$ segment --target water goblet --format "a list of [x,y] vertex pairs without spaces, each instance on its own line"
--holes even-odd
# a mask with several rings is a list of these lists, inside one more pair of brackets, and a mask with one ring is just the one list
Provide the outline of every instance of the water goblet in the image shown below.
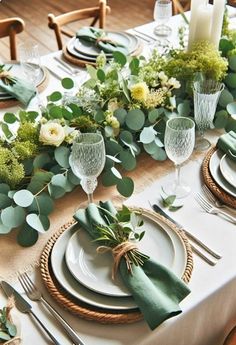
[[187,160],[190,156],[194,148],[195,136],[195,125],[194,121],[189,118],[183,117],[176,117],[168,120],[166,124],[166,128],[164,138],[165,150],[167,155],[170,160],[174,162],[176,173],[175,181],[168,182],[163,188],[164,192],[168,195],[175,195],[178,199],[187,196],[191,191],[190,187],[186,184],[180,181],[180,170],[181,164]]
[[87,194],[89,203],[93,202],[93,193],[97,186],[97,178],[101,173],[104,167],[105,163],[105,147],[104,140],[101,134],[97,133],[81,133],[74,141],[72,147],[72,151],[69,159],[71,168],[73,172],[77,177],[81,179],[81,185],[83,189]]
[[204,136],[206,129],[211,127],[212,125],[218,101],[221,93],[224,88],[224,84],[210,79],[208,80],[198,81],[193,83],[194,105],[194,118],[201,137],[196,138],[196,142],[195,149],[202,151],[207,150],[212,144]]
[[157,0],[155,1],[154,12],[154,20],[157,21],[158,25],[154,28],[154,34],[160,37],[167,37],[171,34],[172,30],[167,24],[166,26],[166,24],[171,17],[172,15],[172,1],[170,0]]
[[19,47],[20,63],[25,77],[35,88],[36,93],[37,101],[39,108],[42,108],[43,106],[41,99],[40,100],[39,94],[37,88],[37,84],[38,84],[41,72],[41,59],[39,51],[38,45],[32,42],[28,42],[26,43],[22,43]]

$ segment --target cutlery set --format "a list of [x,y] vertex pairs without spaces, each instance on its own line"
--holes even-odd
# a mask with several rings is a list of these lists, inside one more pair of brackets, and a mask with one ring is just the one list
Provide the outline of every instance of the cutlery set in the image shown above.
[[[43,303],[55,318],[61,325],[64,329],[69,338],[72,340],[74,345],[85,345],[76,333],[71,327],[64,319],[52,306],[43,296],[26,272],[18,276],[19,281],[25,292],[28,298],[33,301],[38,301]],[[25,313],[29,313],[40,325],[49,337],[50,337],[54,344],[58,345],[62,345],[52,334],[33,311],[31,306],[11,285],[4,281],[2,281],[1,284],[3,290],[8,297],[14,296],[15,303],[16,307],[20,312]]]

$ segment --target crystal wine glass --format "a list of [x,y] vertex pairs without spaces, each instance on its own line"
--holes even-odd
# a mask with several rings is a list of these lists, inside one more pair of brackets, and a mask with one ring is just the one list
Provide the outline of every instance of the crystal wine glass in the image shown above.
[[39,51],[38,45],[33,43],[34,42],[26,42],[28,43],[23,43],[19,45],[19,49],[20,61],[22,69],[26,79],[35,87],[36,95],[39,108],[43,107],[43,105],[38,93],[37,86],[40,78],[41,70],[41,59]]
[[202,151],[206,150],[210,147],[211,143],[204,137],[205,130],[211,127],[214,117],[218,101],[221,93],[224,88],[224,84],[210,79],[208,80],[198,81],[193,84],[194,102],[194,118],[197,126],[200,133],[200,137],[196,139],[196,143],[195,148],[198,150]]
[[154,20],[157,21],[158,25],[154,28],[154,33],[158,36],[163,37],[167,37],[171,34],[172,30],[166,23],[168,22],[172,15],[172,1],[170,0],[157,0],[155,1],[154,12]]
[[176,177],[174,182],[172,181],[166,184],[163,188],[164,192],[168,195],[175,195],[177,199],[187,196],[191,190],[189,186],[184,183],[181,183],[180,178],[180,168],[181,164],[189,158],[194,148],[195,136],[195,125],[194,121],[189,118],[183,117],[176,117],[170,119],[167,121],[164,139],[166,153],[169,159],[174,162],[175,166],[176,173]]
[[97,133],[82,133],[74,140],[72,147],[72,151],[70,157],[70,165],[74,174],[81,179],[81,185],[83,189],[87,194],[89,203],[93,202],[93,193],[97,185],[97,178],[103,170],[105,163],[105,147],[104,140],[101,134]]

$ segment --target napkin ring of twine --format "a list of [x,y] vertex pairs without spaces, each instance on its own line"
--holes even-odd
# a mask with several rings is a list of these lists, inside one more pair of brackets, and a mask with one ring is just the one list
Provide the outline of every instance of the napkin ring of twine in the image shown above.
[[9,84],[13,83],[13,79],[12,74],[8,71],[1,71],[0,74],[0,80],[2,80],[5,84]]
[[112,269],[112,280],[114,280],[117,273],[118,268],[122,257],[124,256],[125,260],[127,261],[126,255],[129,251],[138,249],[137,248],[137,245],[128,241],[126,241],[117,245],[117,246],[113,248],[108,246],[100,246],[96,249],[97,253],[101,254],[111,251],[113,256],[114,261]]
[[96,45],[100,44],[98,43],[100,42],[109,43],[115,45],[116,45],[116,42],[115,42],[110,38],[106,36],[102,37],[98,37],[96,40]]

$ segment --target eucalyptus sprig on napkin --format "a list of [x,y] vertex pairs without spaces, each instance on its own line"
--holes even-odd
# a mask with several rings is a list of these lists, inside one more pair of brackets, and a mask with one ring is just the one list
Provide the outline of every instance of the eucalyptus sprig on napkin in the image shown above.
[[133,274],[132,265],[138,266],[138,265],[142,266],[149,257],[138,250],[135,242],[139,241],[144,237],[145,231],[138,233],[135,228],[141,227],[144,223],[143,220],[138,217],[139,212],[131,211],[124,204],[121,209],[115,215],[105,209],[101,208],[101,211],[103,211],[105,216],[110,218],[108,225],[96,225],[96,227],[101,236],[94,240],[103,244],[97,248],[98,253],[102,253],[111,250],[114,258],[114,264],[112,274],[112,278],[114,279],[122,256],[124,257],[129,274]]
[[[159,325],[165,320],[178,314],[182,313],[179,304],[190,292],[189,288],[185,285],[186,284],[167,268],[155,261],[151,258],[144,260],[142,265],[136,265],[132,263],[132,274],[128,271],[125,257],[122,255],[119,265],[119,272],[123,282],[131,293],[138,307],[142,313],[146,321],[151,329],[155,329]],[[136,232],[130,231],[130,227],[123,226],[121,232],[121,237],[116,231],[120,231],[119,226],[132,218],[130,213],[124,206],[121,212],[117,211],[111,202],[100,202],[100,206],[90,203],[86,209],[80,209],[76,211],[74,217],[82,228],[90,234],[92,240],[96,240],[100,238],[108,244],[114,243],[115,244],[118,238],[129,238],[128,234],[132,234],[139,239],[143,237],[142,232],[138,235]],[[113,227],[114,219],[118,219]]]
[[3,63],[1,66],[0,64],[0,80],[2,80],[2,82],[6,85],[12,85],[16,82],[16,78],[10,73],[10,71],[12,67],[11,65],[8,69]]
[[11,319],[10,314],[11,309],[14,307],[14,300],[10,299],[9,298],[7,305],[1,309],[0,310],[0,343],[7,341],[11,339],[16,336],[17,329],[16,328]]

